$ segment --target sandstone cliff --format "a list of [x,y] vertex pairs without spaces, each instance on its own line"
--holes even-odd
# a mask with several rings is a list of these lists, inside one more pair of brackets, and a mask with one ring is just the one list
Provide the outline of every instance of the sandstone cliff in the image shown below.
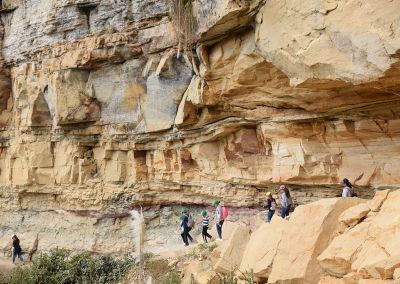
[[[25,232],[27,240],[32,241],[38,233],[44,241],[38,245],[43,249],[60,244],[53,236],[60,236],[67,247],[106,252],[135,249],[130,235],[134,234],[127,210],[139,205],[203,204],[217,196],[233,207],[259,205],[265,191],[281,183],[300,185],[295,196],[296,202],[303,203],[325,196],[338,195],[326,185],[336,185],[342,177],[353,179],[363,173],[359,185],[365,186],[365,196],[372,194],[371,186],[397,186],[400,182],[400,161],[397,157],[400,149],[400,62],[400,1],[344,0],[288,1],[270,0],[197,0],[192,2],[191,16],[194,23],[193,50],[178,50],[182,45],[181,29],[170,13],[171,0],[98,0],[3,0],[1,9],[0,136],[0,199],[2,248],[12,232]],[[120,248],[113,247],[113,237],[122,238]]]

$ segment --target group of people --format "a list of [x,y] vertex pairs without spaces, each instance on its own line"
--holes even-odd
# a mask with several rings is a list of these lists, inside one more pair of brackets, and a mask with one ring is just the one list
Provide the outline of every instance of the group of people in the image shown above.
[[[180,224],[181,234],[185,247],[189,245],[189,241],[193,243],[193,239],[190,233],[195,224],[193,217],[186,208],[181,211],[182,215],[180,218],[181,222]],[[222,228],[228,213],[226,208],[218,200],[214,200],[212,204],[215,208],[214,219],[218,236],[217,240],[222,241]],[[278,189],[281,203],[281,207],[279,213],[282,218],[288,217],[290,211],[293,206],[293,201],[289,190],[285,185],[281,185]],[[267,198],[264,207],[267,212],[267,221],[269,224],[278,207],[276,199],[275,199],[270,191],[266,193]],[[212,237],[208,232],[210,223],[210,218],[206,210],[202,210],[201,213],[202,218],[201,222],[202,226],[202,236],[205,243],[212,239]],[[347,178],[344,178],[341,182],[344,187],[341,196],[344,197],[352,197],[357,196],[353,190],[353,186]]]
[[[182,214],[180,218],[180,224],[181,236],[185,246],[189,246],[189,241],[193,243],[193,239],[189,232],[193,229],[195,224],[194,219],[191,213],[186,209],[182,209],[181,212]],[[214,216],[214,220],[216,225],[217,235],[218,235],[217,240],[222,242],[222,228],[225,220],[228,214],[227,208],[223,206],[219,200],[214,200],[211,204],[215,207]],[[202,234],[203,240],[206,244],[208,241],[208,239],[212,240],[212,236],[208,233],[210,222],[210,218],[206,210],[202,210],[200,214],[201,214],[202,218],[200,223],[202,224]]]
[[[281,201],[281,205],[280,216],[283,218],[288,217],[293,203],[289,190],[285,185],[281,185],[279,188],[280,195]],[[272,196],[271,192],[266,193],[267,197],[264,207],[267,211],[267,219],[268,223],[270,222],[277,208],[277,204],[276,199]]]
[[[193,243],[193,237],[189,234],[195,225],[194,218],[188,209],[182,209],[181,211],[180,224],[181,236],[185,246],[189,246],[189,241]],[[216,225],[217,236],[218,234],[217,240],[222,241],[222,229],[224,222],[228,215],[228,209],[218,200],[214,200],[212,203],[215,209],[214,214],[214,221]],[[293,204],[292,198],[288,188],[284,185],[280,185],[279,190],[281,203],[280,216],[285,219],[288,216]],[[200,214],[202,218],[200,222],[202,226],[202,233],[203,241],[206,243],[213,238],[208,232],[210,225],[210,218],[206,210],[202,210]],[[267,221],[270,222],[277,209],[277,202],[271,192],[266,193],[267,197],[264,207],[267,211]],[[20,245],[20,241],[15,234],[12,238],[12,260],[14,264],[17,257],[18,257],[21,263],[25,262],[22,256],[22,250]],[[353,191],[353,186],[347,178],[344,178],[340,183],[345,186],[342,191],[342,197],[353,197],[357,195]]]

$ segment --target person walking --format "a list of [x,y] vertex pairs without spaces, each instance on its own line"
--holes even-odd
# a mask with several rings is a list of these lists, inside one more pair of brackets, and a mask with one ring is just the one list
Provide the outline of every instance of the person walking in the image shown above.
[[209,217],[206,211],[205,210],[201,211],[202,221],[202,235],[204,242],[204,243],[208,243],[208,242],[207,238],[212,239],[212,236],[207,232],[209,228]]
[[13,246],[12,253],[12,260],[15,265],[15,260],[18,255],[18,257],[21,263],[24,263],[24,260],[22,254],[22,250],[20,245],[20,241],[16,235],[15,234],[12,238],[12,248]]
[[285,185],[281,185],[279,188],[279,190],[281,194],[281,202],[282,206],[281,211],[281,217],[284,218],[288,216],[292,205],[292,199],[290,193],[288,189]]
[[271,192],[267,192],[269,193],[266,193],[267,198],[266,203],[265,202],[264,208],[268,210],[267,214],[268,222],[269,224],[275,212],[277,204],[275,199],[272,195]]
[[190,236],[190,232],[194,226],[194,220],[192,214],[187,210],[189,209],[182,209],[181,212],[183,215],[187,217],[187,237],[190,242],[193,242],[193,239],[191,235]]
[[352,197],[354,196],[353,191],[353,186],[347,178],[344,178],[341,182],[341,184],[345,186],[342,191],[342,197]]
[[181,215],[180,218],[181,223],[180,224],[181,236],[184,243],[184,246],[188,246],[189,245],[188,238],[188,219],[186,215]]
[[212,203],[215,208],[214,219],[216,226],[218,236],[217,240],[220,241],[222,241],[222,227],[224,223],[224,219],[222,215],[222,207],[219,200],[214,200],[213,203]]

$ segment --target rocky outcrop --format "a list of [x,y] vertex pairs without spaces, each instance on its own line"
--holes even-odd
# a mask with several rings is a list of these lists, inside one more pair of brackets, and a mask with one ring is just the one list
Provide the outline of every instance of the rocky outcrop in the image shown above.
[[[24,221],[22,209],[38,216],[38,222],[46,224],[50,215],[41,212],[62,210],[78,212],[95,211],[102,216],[111,212],[126,212],[132,207],[179,204],[207,204],[214,198],[223,199],[230,207],[259,206],[264,198],[264,192],[275,189],[279,183],[290,183],[296,205],[341,194],[337,184],[343,176],[353,180],[361,175],[356,192],[363,197],[372,196],[372,187],[387,185],[395,187],[400,183],[398,151],[400,134],[399,73],[400,28],[397,1],[283,1],[195,0],[188,16],[193,29],[191,36],[179,34],[182,30],[170,14],[170,2],[149,0],[93,1],[49,0],[3,0],[1,9],[0,104],[0,213],[8,216],[12,213]],[[0,236],[6,239],[11,231],[18,232],[24,222],[14,223],[3,217],[0,222]],[[112,217],[113,222],[121,224],[122,231],[128,232],[126,217]],[[364,218],[365,209],[353,219],[346,219],[347,227]],[[32,234],[47,243],[39,225]],[[186,38],[192,50],[182,50],[182,38]],[[379,212],[379,205],[375,203],[370,212]],[[95,246],[100,251],[108,251],[107,246]],[[133,247],[127,239],[124,249]],[[70,223],[67,231],[76,228]],[[92,218],[81,222],[92,223]],[[104,238],[112,237],[105,231]]]
[[238,225],[224,244],[222,245],[219,259],[215,265],[215,271],[221,273],[229,273],[237,268],[240,264],[243,254],[245,248],[249,239],[250,235],[249,228],[243,225]]
[[[290,216],[289,220],[285,220],[278,216],[273,216],[271,224],[262,224],[258,229],[251,233],[249,240],[245,237],[242,244],[246,244],[240,266],[232,269],[243,277],[252,270],[256,283],[387,283],[396,283],[400,261],[398,250],[398,213],[399,209],[396,205],[400,196],[400,190],[395,190],[387,194],[388,191],[377,192],[373,202],[355,198],[343,198],[327,199],[300,206]],[[353,212],[361,212],[360,208],[378,201],[382,201],[382,207],[375,213],[368,214],[366,218],[360,218],[357,223],[342,232],[340,223],[354,218],[346,218]],[[230,238],[224,246],[240,248],[235,238]],[[223,256],[219,255],[219,262],[223,261]],[[381,198],[386,192],[387,200]],[[219,271],[226,274],[230,271]]]
[[333,276],[342,276],[352,272],[356,272],[360,278],[389,279],[393,278],[394,271],[400,263],[397,256],[398,252],[398,244],[397,240],[399,232],[398,227],[398,219],[399,209],[397,203],[400,197],[400,191],[396,190],[388,194],[387,198],[378,212],[368,215],[362,222],[335,238],[326,249],[318,258],[319,262],[326,272]]
[[[293,214],[288,222],[287,227],[283,230],[282,235],[272,267],[271,273],[268,278],[268,283],[280,283],[281,281],[292,282],[315,283],[321,278],[323,272],[317,261],[318,256],[328,245],[338,228],[338,219],[341,213],[348,208],[358,204],[362,201],[355,198],[341,199],[329,199],[323,200],[307,205],[298,207]],[[309,221],[312,215],[313,222]]]
[[280,218],[279,216],[271,219],[271,223],[262,224],[258,229],[251,234],[250,239],[247,246],[246,246],[239,270],[242,271],[253,271],[255,277],[260,280],[268,278],[271,272],[274,259],[277,253],[278,247],[282,239],[282,235],[285,229],[288,225],[286,219]]

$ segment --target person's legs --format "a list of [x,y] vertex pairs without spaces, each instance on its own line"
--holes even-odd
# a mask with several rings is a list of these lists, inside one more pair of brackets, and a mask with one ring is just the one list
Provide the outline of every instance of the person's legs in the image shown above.
[[187,247],[189,244],[188,240],[187,239],[187,234],[186,230],[184,230],[181,235],[183,242]]
[[219,239],[222,239],[222,228],[224,221],[225,220],[221,220],[217,225],[217,230]]
[[282,218],[285,218],[286,214],[286,207],[282,207],[280,211],[280,214]]
[[208,226],[206,226],[205,229],[205,233],[206,237],[210,238],[211,240],[212,238],[212,237],[208,232]]
[[220,227],[219,223],[217,223],[216,226],[218,237],[220,239],[222,239],[222,234],[221,225]]
[[188,226],[187,233],[187,238],[191,241],[189,242],[193,242],[193,238],[192,237],[189,233],[190,232],[192,228],[189,228]]
[[183,241],[185,245],[188,245],[187,237],[185,232],[182,232],[181,235]]
[[269,224],[275,212],[275,210],[269,210],[268,213],[268,222]]
[[289,205],[288,205],[287,209],[286,207],[285,217],[288,216],[289,216],[290,208],[291,208],[291,204]]
[[13,250],[12,257],[12,262],[15,263],[16,254],[18,254],[14,251]]
[[202,228],[202,234],[203,240],[206,244],[207,242],[207,228],[208,227],[204,226]]
[[18,252],[18,256],[21,263],[22,262],[23,264],[24,261],[21,251],[19,254]]
[[191,241],[189,242],[193,242],[193,237],[188,233],[187,234],[187,238]]

